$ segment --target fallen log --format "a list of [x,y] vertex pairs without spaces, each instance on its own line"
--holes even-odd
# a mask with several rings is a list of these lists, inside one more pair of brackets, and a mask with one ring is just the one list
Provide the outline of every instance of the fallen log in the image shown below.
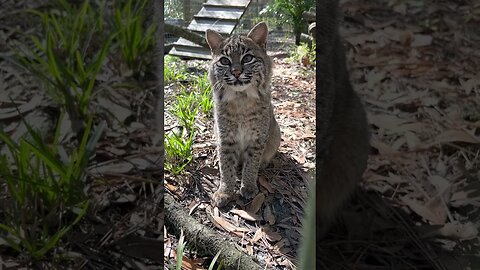
[[218,261],[223,261],[224,269],[249,270],[259,270],[264,269],[259,265],[237,245],[228,237],[216,233],[205,225],[201,224],[187,213],[175,200],[172,195],[165,193],[164,196],[165,222],[167,227],[175,232],[178,237],[183,230],[183,233],[188,242],[196,247],[197,251],[213,256],[220,252],[220,255]]

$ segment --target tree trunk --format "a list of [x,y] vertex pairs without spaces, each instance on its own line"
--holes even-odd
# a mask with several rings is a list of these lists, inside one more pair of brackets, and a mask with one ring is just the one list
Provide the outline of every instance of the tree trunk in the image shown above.
[[167,226],[179,235],[181,230],[189,243],[194,245],[198,251],[214,256],[220,251],[220,254],[218,262],[223,261],[224,269],[247,270],[259,270],[263,269],[248,255],[241,250],[230,238],[216,233],[190,216],[175,200],[169,193],[165,193],[164,196],[165,221]]

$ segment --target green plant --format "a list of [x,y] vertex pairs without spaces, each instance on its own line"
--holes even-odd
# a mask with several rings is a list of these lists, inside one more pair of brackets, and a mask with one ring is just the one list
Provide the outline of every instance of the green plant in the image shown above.
[[167,54],[164,58],[164,78],[165,82],[172,82],[176,81],[185,80],[186,78],[186,69],[184,65],[182,65],[180,58],[168,55]]
[[[216,263],[221,253],[221,251],[219,251],[215,256],[209,266],[208,270],[213,270]],[[215,269],[217,270],[221,270],[223,266],[223,262],[222,260],[219,264],[219,266]]]
[[[171,262],[169,269],[181,270],[182,269],[182,265],[183,257],[187,243],[185,242],[185,238],[182,229],[177,246],[176,257],[176,261],[174,266]],[[221,251],[219,251],[215,256],[209,266],[208,270],[213,270],[218,259],[221,253]],[[217,270],[221,270],[223,266],[223,262],[220,262],[219,266],[215,269]]]
[[100,125],[90,137],[90,131],[92,124],[91,116],[87,123],[79,146],[66,156],[67,160],[63,161],[57,157],[67,152],[59,145],[60,125],[58,123],[55,135],[51,144],[45,142],[43,137],[26,123],[30,137],[28,140],[22,138],[18,143],[13,141],[6,133],[0,130],[0,140],[5,143],[9,151],[9,155],[1,155],[0,160],[0,186],[5,187],[8,196],[0,206],[1,221],[0,226],[0,237],[11,247],[18,252],[26,252],[32,259],[37,260],[45,256],[60,240],[85,214],[89,203],[83,193],[83,183],[86,176],[88,161],[103,130],[104,124]]
[[291,55],[290,60],[296,62],[301,62],[303,66],[309,67],[313,67],[315,66],[316,56],[316,49],[315,51],[316,46],[314,42],[312,46],[310,49],[307,43],[301,43],[300,45],[296,47],[296,48]]
[[108,53],[113,35],[106,34],[103,30],[103,5],[92,7],[89,0],[85,1],[78,9],[64,0],[57,0],[63,12],[41,12],[37,10],[27,10],[33,14],[37,15],[41,18],[43,29],[42,40],[33,35],[30,36],[33,46],[28,52],[17,52],[16,58],[6,58],[21,67],[29,71],[43,81],[47,90],[55,100],[61,104],[67,112],[72,123],[72,128],[79,139],[83,131],[88,113],[89,105],[97,76],[102,68],[104,60]]
[[314,7],[316,2],[313,0],[274,0],[273,2],[269,3],[265,9],[260,12],[261,15],[267,13],[272,15],[277,18],[281,21],[292,25],[295,37],[295,44],[300,46],[300,41],[301,33],[306,30],[307,24],[303,17],[303,12],[308,10],[313,7]]
[[209,82],[207,74],[203,75],[205,76],[198,77],[194,86],[199,92],[199,103],[200,107],[204,113],[208,116],[211,116],[213,107],[212,90],[210,82]]
[[186,129],[182,129],[181,134],[177,134],[173,132],[165,135],[164,145],[165,151],[165,169],[173,174],[177,174],[181,173],[186,166],[190,163],[193,158],[192,153],[192,148],[194,137],[194,132],[192,132],[187,135]]
[[197,94],[193,91],[189,93],[185,91],[183,91],[176,97],[176,101],[172,108],[169,112],[176,116],[182,126],[186,128],[189,133],[193,132],[195,120],[199,110]]
[[[129,0],[124,6],[115,8],[115,18],[114,27],[117,33],[116,38],[122,55],[129,69],[133,71],[135,75],[145,73],[147,65],[152,61],[152,59],[155,43],[156,24],[154,22],[144,29],[145,19],[145,15],[147,11],[149,1],[147,0],[135,1]],[[135,5],[131,4],[135,2]]]
[[184,250],[186,245],[186,243],[184,239],[183,231],[182,229],[178,244],[177,249],[176,264],[176,268],[177,270],[181,270],[182,263],[183,259]]

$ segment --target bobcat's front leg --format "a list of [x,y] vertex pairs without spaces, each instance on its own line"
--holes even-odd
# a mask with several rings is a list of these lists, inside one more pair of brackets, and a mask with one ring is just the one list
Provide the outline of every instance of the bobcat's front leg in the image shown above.
[[250,199],[254,197],[258,194],[258,190],[257,181],[259,169],[265,146],[264,143],[257,143],[253,146],[249,146],[245,149],[244,153],[244,161],[242,173],[242,178],[240,192],[243,197],[247,199]]
[[238,159],[236,153],[233,142],[223,141],[219,147],[219,150],[218,150],[220,158],[219,160],[220,164],[220,184],[218,190],[214,193],[213,198],[214,205],[218,207],[222,207],[232,200],[235,194],[236,172],[235,168],[237,167]]

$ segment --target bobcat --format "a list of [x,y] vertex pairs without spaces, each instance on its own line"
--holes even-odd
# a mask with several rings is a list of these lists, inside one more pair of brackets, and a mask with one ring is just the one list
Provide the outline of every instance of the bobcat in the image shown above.
[[316,212],[317,240],[323,237],[332,223],[342,205],[354,191],[365,169],[369,150],[369,136],[367,128],[367,121],[365,111],[359,98],[353,90],[349,80],[345,57],[338,31],[338,0],[321,0],[317,6],[317,80],[318,85],[317,98],[317,157]]
[[246,199],[252,198],[258,193],[257,180],[259,168],[266,167],[276,152],[280,144],[280,128],[275,118],[271,98],[271,91],[270,86],[272,71],[272,63],[270,58],[266,53],[266,43],[268,32],[266,24],[262,22],[254,26],[246,36],[233,35],[228,38],[224,38],[218,33],[210,29],[206,31],[206,40],[211,50],[212,60],[209,69],[209,76],[213,89],[214,111],[214,129],[217,140],[220,168],[220,186],[213,196],[213,204],[221,208],[232,200],[236,192],[235,190],[237,166],[241,168],[242,175],[240,193]]

